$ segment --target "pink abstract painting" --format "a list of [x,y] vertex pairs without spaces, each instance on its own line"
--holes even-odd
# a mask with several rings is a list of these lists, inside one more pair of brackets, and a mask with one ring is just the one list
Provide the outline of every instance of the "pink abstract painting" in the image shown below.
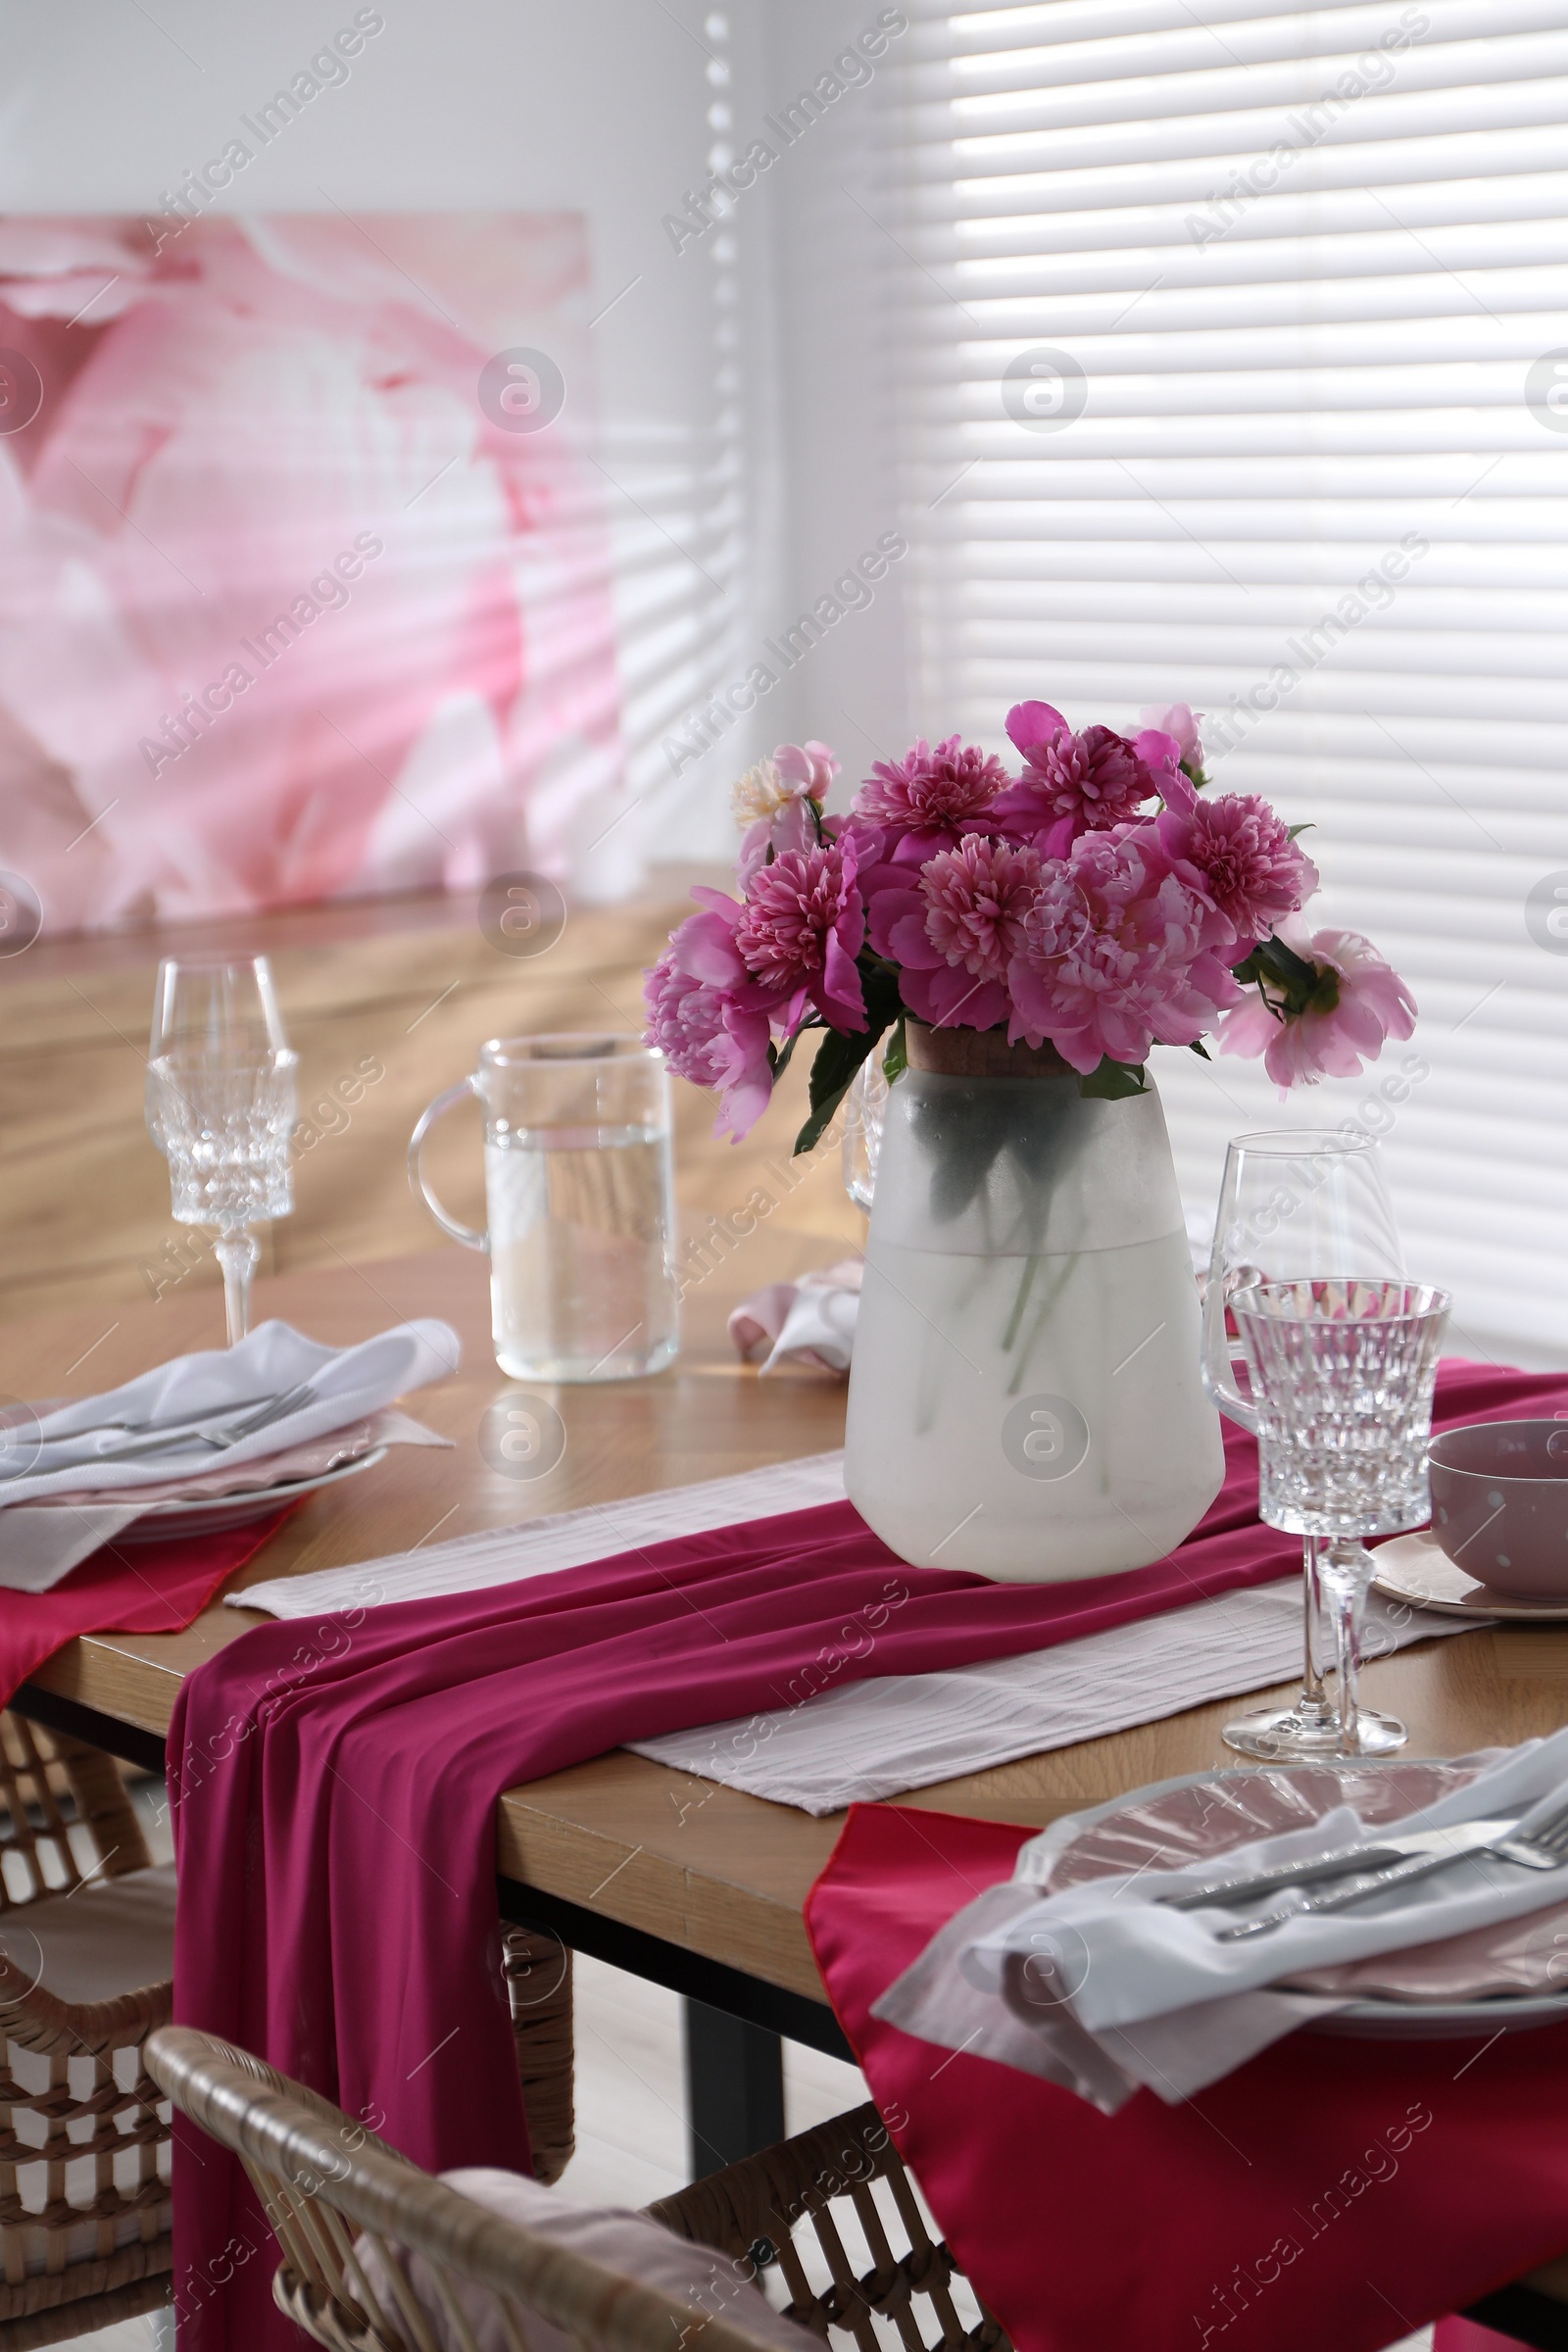
[[610,566],[588,378],[585,226],[577,215],[207,216],[156,236],[139,219],[0,218],[0,866],[30,884],[54,932],[183,919],[322,898],[474,885],[518,866],[564,876],[576,813],[613,794],[621,766]]

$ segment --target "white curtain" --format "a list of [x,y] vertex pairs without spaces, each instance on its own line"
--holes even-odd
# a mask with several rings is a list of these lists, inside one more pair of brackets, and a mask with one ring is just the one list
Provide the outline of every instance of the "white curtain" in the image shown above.
[[1355,1085],[1327,1086],[1283,1104],[1254,1066],[1155,1055],[1196,1236],[1207,1233],[1225,1138],[1252,1127],[1360,1119],[1383,1130],[1412,1275],[1452,1286],[1461,1348],[1568,1361],[1568,704],[1562,645],[1568,484],[1568,33],[1559,0],[1396,0],[1304,9],[1236,1],[1069,0],[951,15],[914,0],[897,106],[886,115],[887,199],[906,260],[887,280],[903,388],[897,426],[914,556],[917,723],[1001,744],[1006,705],[1028,695],[1114,724],[1174,699],[1200,708],[1220,787],[1267,793],[1306,836],[1325,877],[1315,919],[1366,931],[1410,981],[1422,1008],[1417,1036]]

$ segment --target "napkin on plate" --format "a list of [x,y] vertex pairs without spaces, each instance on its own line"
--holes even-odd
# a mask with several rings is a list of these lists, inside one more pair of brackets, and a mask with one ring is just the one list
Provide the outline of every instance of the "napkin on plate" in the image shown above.
[[791,1359],[836,1375],[848,1374],[864,1262],[853,1257],[808,1274],[798,1283],[773,1283],[743,1301],[728,1317],[728,1332],[744,1361],[753,1361],[767,1348],[761,1371],[765,1375]]
[[[1178,1869],[1102,1877],[1049,1893],[1050,1866],[1081,1825],[1067,1817],[1021,1848],[1013,1881],[988,1889],[958,1913],[874,2005],[875,2015],[944,2048],[965,2048],[1068,2086],[1111,2114],[1142,2085],[1176,2104],[1298,2027],[1357,1997],[1291,1988],[1305,1972],[1451,1937],[1562,1902],[1568,1895],[1568,1867],[1539,1872],[1478,1856],[1458,1859],[1442,1873],[1338,1913],[1299,1916],[1268,1935],[1236,1944],[1216,1941],[1217,1927],[1300,1900],[1281,1891],[1252,1905],[1181,1913],[1153,1899],[1223,1874],[1239,1875],[1355,1841],[1397,1843],[1401,1822],[1386,1820],[1369,1827],[1346,1804],[1305,1829],[1251,1842]],[[1404,1819],[1403,1827],[1427,1829],[1494,1815],[1515,1817],[1523,1832],[1568,1801],[1568,1730],[1511,1750],[1464,1786]]]
[[[378,1413],[398,1395],[443,1377],[458,1366],[461,1344],[448,1324],[428,1319],[404,1324],[351,1348],[329,1348],[275,1321],[265,1324],[231,1349],[181,1356],[110,1392],[42,1413],[35,1428],[10,1428],[0,1470],[0,1587],[32,1592],[47,1590],[157,1500],[174,1492],[235,1492],[245,1481],[230,1475],[251,1464],[266,1467],[250,1484],[276,1483],[276,1456],[297,1453]],[[285,1416],[220,1451],[196,1439],[151,1455],[115,1459],[114,1451],[200,1414],[199,1426],[216,1431],[243,1417],[263,1399],[308,1383],[314,1396]],[[136,1423],[135,1431],[103,1428],[105,1423]]]

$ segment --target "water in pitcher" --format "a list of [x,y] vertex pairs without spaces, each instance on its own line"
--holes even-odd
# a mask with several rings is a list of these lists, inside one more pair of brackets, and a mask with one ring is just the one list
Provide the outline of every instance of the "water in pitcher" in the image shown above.
[[[852,1497],[878,1535],[911,1564],[950,1565],[957,1508],[973,1506],[963,1526],[964,1565],[1003,1579],[1094,1575],[1156,1558],[1187,1534],[1221,1483],[1218,1420],[1192,1376],[1200,1335],[1199,1309],[1185,1231],[1117,1248],[1038,1256],[946,1254],[877,1243],[874,1226],[864,1279],[851,1399]],[[859,1415],[873,1417],[877,1428],[856,1446]]]
[[677,1351],[677,1304],[664,1204],[670,1194],[668,1133],[649,1126],[515,1128],[487,1139],[485,1150],[494,1341],[499,1365],[511,1378],[546,1382],[633,1377],[662,1370]]

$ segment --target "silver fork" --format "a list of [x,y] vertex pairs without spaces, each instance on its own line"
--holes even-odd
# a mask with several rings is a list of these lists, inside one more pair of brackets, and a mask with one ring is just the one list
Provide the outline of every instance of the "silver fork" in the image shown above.
[[1348,1909],[1377,1893],[1420,1880],[1460,1860],[1503,1860],[1534,1871],[1558,1869],[1568,1860],[1568,1807],[1566,1803],[1525,1835],[1510,1835],[1475,1849],[1468,1856],[1419,1855],[1329,1888],[1298,1903],[1216,1932],[1216,1941],[1238,1941],[1268,1933],[1295,1918]]
[[215,1431],[186,1428],[100,1453],[94,1458],[108,1462],[130,1460],[203,1444],[221,1451],[313,1402],[317,1395],[312,1384],[302,1383],[264,1403],[259,1409]]

